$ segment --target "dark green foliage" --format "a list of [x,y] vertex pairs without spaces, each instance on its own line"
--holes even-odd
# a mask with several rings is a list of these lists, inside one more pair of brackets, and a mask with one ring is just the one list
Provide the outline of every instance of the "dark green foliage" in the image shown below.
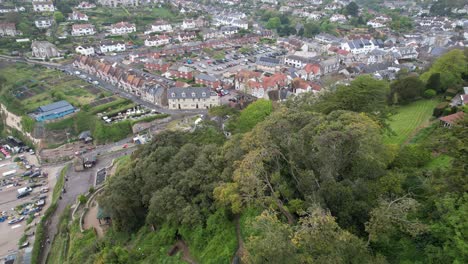
[[421,145],[411,144],[412,145],[407,145],[402,148],[398,154],[393,164],[397,167],[402,168],[421,167],[428,163],[431,159],[431,153]]
[[416,76],[409,76],[397,80],[393,82],[390,86],[390,102],[394,104],[405,104],[415,100],[416,99],[420,98],[423,92],[424,88],[424,83]]
[[389,92],[388,82],[384,81],[380,81],[366,75],[357,77],[349,86],[338,86],[335,92],[324,93],[315,103],[313,98],[311,99],[306,96],[297,99],[290,102],[290,107],[294,108],[297,107],[303,108],[327,114],[337,110],[345,110],[359,113],[362,112],[374,118],[383,124],[388,114],[387,99]]
[[359,12],[359,6],[354,2],[349,3],[346,7],[346,13],[351,16],[356,17],[358,16]]
[[438,117],[442,115],[444,110],[445,109],[446,109],[449,104],[448,102],[443,102],[439,104],[434,108],[433,115],[433,116]]
[[440,78],[440,73],[433,73],[429,78],[426,85],[426,89],[430,89],[434,90],[438,93],[442,93],[443,91]]

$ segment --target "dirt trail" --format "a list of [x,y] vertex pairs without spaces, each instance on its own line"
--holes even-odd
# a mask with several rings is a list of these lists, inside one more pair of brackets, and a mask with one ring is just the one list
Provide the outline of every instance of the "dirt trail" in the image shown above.
[[172,256],[176,254],[180,251],[182,252],[182,260],[186,261],[188,263],[193,264],[197,264],[197,262],[191,257],[188,246],[187,245],[184,240],[178,240],[171,249],[168,254],[170,256]]
[[236,235],[238,243],[238,247],[236,252],[233,258],[231,263],[235,264],[236,263],[241,263],[242,257],[245,255],[246,251],[244,246],[244,242],[241,234],[239,218],[240,218],[239,215],[236,215],[235,221],[236,229]]
[[104,235],[104,231],[101,226],[97,218],[98,210],[98,205],[96,202],[92,202],[93,206],[89,208],[88,212],[87,212],[85,217],[84,220],[83,228],[87,230],[87,229],[94,228],[97,234],[98,238],[102,238]]

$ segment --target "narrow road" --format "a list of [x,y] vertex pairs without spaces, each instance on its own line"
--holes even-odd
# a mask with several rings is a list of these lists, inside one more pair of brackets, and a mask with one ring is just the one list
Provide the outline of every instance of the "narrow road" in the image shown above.
[[[45,227],[46,239],[49,238],[51,242],[53,241],[58,229],[59,218],[66,207],[68,205],[74,204],[78,196],[87,192],[91,186],[94,186],[96,172],[101,169],[110,165],[113,159],[120,157],[132,151],[128,149],[123,149],[123,150],[106,155],[101,156],[96,166],[90,169],[80,172],[75,172],[71,166],[66,175],[68,180],[65,183],[65,188],[66,192],[62,194],[62,199],[59,199],[57,208],[55,212],[48,221]],[[43,240],[43,246],[41,254],[40,263],[45,264],[52,244],[47,243]]]

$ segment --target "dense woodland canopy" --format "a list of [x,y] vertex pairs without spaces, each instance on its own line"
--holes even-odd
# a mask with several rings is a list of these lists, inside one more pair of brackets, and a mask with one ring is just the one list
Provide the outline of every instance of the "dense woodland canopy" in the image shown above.
[[[468,123],[467,117],[451,129],[440,127],[418,143],[399,146],[384,144],[383,137],[390,132],[387,124],[392,104],[419,99],[428,84],[412,75],[404,75],[392,85],[363,75],[347,86],[339,86],[335,91],[319,96],[301,96],[283,104],[274,105],[260,99],[241,112],[222,107],[211,110],[211,116],[232,117],[226,126],[235,133],[228,139],[224,137],[217,122],[207,121],[193,133],[165,132],[132,155],[132,161],[111,178],[99,203],[112,216],[113,226],[102,243],[77,250],[86,252],[83,262],[124,263],[129,260],[145,263],[179,263],[167,258],[167,250],[178,238],[187,241],[191,252],[200,263],[229,263],[237,249],[236,226],[242,241],[242,261],[248,263],[468,263],[467,229],[468,209],[467,149]],[[466,81],[466,59],[462,52],[455,51],[465,68],[439,61],[430,69],[428,78],[449,68],[454,75],[440,83],[433,80],[431,85],[454,85]],[[441,154],[452,160],[449,167],[427,165]],[[406,92],[412,87],[417,87],[417,94]],[[119,236],[132,233],[126,240],[119,240]]]

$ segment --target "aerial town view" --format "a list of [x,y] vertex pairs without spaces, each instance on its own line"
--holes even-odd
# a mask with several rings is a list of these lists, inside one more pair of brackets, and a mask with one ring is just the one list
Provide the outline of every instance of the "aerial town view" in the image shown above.
[[47,0],[0,0],[0,264],[166,263],[213,264],[299,264],[468,263],[468,0]]

